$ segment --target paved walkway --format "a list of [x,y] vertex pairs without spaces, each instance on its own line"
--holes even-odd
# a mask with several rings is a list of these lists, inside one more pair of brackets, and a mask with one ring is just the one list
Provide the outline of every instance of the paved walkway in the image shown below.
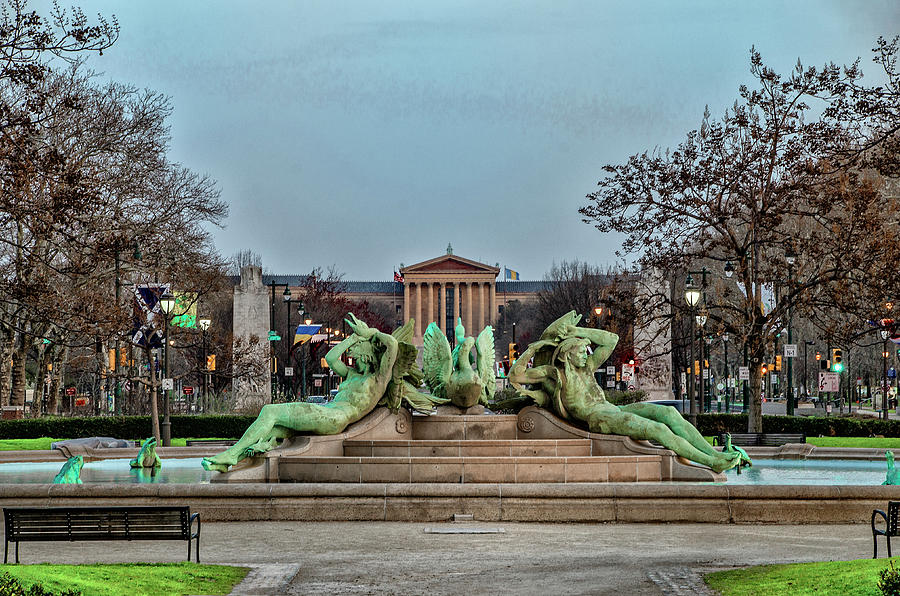
[[[709,594],[699,576],[700,571],[752,564],[856,559],[871,557],[871,533],[867,524],[795,526],[687,524],[571,524],[495,523],[477,521],[445,524],[378,522],[273,522],[207,523],[202,525],[201,562],[252,566],[253,571],[233,594],[432,594],[580,594],[653,595]],[[187,547],[168,542],[110,543],[23,543],[20,548],[20,559],[27,563],[50,561],[61,563],[135,561],[166,562],[184,560]]]

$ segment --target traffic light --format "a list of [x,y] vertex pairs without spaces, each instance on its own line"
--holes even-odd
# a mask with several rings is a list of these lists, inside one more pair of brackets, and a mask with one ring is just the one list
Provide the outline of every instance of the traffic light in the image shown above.
[[827,360],[820,360],[820,370],[827,371],[829,367],[830,362]]
[[764,376],[767,374],[768,370],[767,365],[765,364],[763,364],[761,368],[761,375]]
[[780,355],[776,355],[775,362],[775,371],[780,372],[782,369],[782,356]]
[[842,350],[836,348],[832,350],[832,370],[835,372],[842,372],[844,368],[842,361]]
[[821,361],[821,357],[822,358],[821,352],[817,351],[815,355],[816,362],[817,361]]
[[512,364],[519,356],[518,348],[517,343],[510,342],[508,345],[508,354],[509,362]]

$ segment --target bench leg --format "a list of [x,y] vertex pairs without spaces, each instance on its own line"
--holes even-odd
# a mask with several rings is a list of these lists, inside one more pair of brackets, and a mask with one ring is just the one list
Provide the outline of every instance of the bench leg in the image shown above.
[[888,558],[892,558],[891,549],[891,536],[892,535],[888,534],[886,536],[887,546]]
[[8,560],[8,549],[9,541],[7,540],[5,541],[4,558],[4,564],[7,564]]

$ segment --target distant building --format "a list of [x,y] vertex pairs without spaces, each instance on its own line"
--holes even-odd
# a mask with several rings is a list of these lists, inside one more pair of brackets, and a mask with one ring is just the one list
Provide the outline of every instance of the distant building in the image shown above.
[[[500,268],[455,255],[449,250],[446,254],[402,268],[392,281],[343,281],[341,289],[344,296],[354,302],[366,301],[371,305],[381,305],[381,311],[390,312],[395,319],[391,327],[398,327],[411,318],[415,319],[414,344],[421,348],[423,334],[429,323],[435,322],[452,342],[457,319],[461,318],[468,335],[475,335],[487,325],[495,326],[504,307],[515,300],[523,304],[536,302],[540,292],[549,282],[499,280]],[[248,284],[244,279],[235,289],[235,336],[247,335],[251,325],[259,337],[265,337],[270,327],[265,323],[266,317],[272,317],[271,301],[277,302],[284,286],[289,286],[294,297],[302,296],[307,277],[303,275],[264,275]],[[634,381],[636,387],[645,389],[655,399],[667,399],[672,397],[671,356],[671,338],[669,329],[644,329],[638,320],[634,336],[642,338],[639,346],[635,346],[637,359],[645,371],[640,380]],[[662,295],[667,295],[669,285],[662,279],[649,278],[644,282],[662,290]],[[245,304],[251,295],[259,304],[254,305]],[[267,380],[260,378],[258,384],[264,386]],[[272,284],[280,289],[273,295]],[[252,320],[238,321],[242,316]],[[508,272],[515,278],[519,275],[514,272]]]
[[[445,254],[422,262],[401,268],[399,273],[404,281],[343,281],[344,295],[351,300],[384,305],[396,316],[395,326],[400,326],[410,318],[415,318],[415,344],[421,346],[424,329],[433,321],[451,338],[457,318],[461,317],[468,334],[475,335],[487,325],[495,325],[502,309],[508,303],[515,300],[525,303],[536,302],[538,293],[546,283],[542,281],[497,281],[501,268],[450,254]],[[302,295],[302,286],[305,276],[287,275],[263,275],[263,284],[289,285],[295,295]]]

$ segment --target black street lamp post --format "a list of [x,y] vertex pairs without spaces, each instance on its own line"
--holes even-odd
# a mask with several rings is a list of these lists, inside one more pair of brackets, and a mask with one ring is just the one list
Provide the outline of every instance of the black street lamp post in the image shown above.
[[[787,360],[787,378],[786,399],[787,401],[786,414],[793,417],[795,408],[793,389],[793,372],[792,363],[795,355],[784,354]],[[789,287],[793,282],[793,267],[796,257],[793,252],[792,248],[788,248],[785,256],[788,267],[788,281]],[[787,340],[789,345],[793,346],[792,329],[792,299],[788,305],[788,321],[787,330],[788,336]]]
[[888,413],[889,409],[888,388],[887,365],[889,352],[887,346],[888,339],[890,332],[886,329],[882,329],[880,333],[883,340],[882,348],[883,372],[882,405],[882,418],[886,420],[889,418]]
[[207,411],[209,401],[208,396],[209,387],[208,378],[209,370],[207,348],[207,333],[211,325],[211,319],[207,316],[201,316],[198,320],[198,324],[201,330],[201,339],[202,349],[200,361],[200,365],[203,371],[202,380],[201,409],[204,413]]
[[724,349],[725,371],[725,413],[729,413],[729,407],[731,388],[731,383],[728,356],[728,344],[729,336],[727,332],[722,334],[723,347]]
[[[164,315],[164,342],[163,382],[168,384],[172,382],[169,376],[169,346],[168,331],[170,318],[169,315],[174,311],[175,303],[175,297],[167,289],[159,299],[160,307]],[[171,437],[170,406],[169,400],[170,396],[170,390],[168,386],[164,388],[163,409],[163,419],[160,431],[163,446],[171,446]]]
[[690,412],[691,423],[696,426],[697,422],[697,407],[696,396],[694,390],[694,379],[695,375],[694,364],[695,360],[694,349],[695,331],[694,322],[695,324],[694,310],[701,297],[701,293],[699,289],[695,284],[689,273],[685,283],[685,299],[690,308],[690,336],[689,340],[690,350],[690,372],[689,376],[690,394]]

